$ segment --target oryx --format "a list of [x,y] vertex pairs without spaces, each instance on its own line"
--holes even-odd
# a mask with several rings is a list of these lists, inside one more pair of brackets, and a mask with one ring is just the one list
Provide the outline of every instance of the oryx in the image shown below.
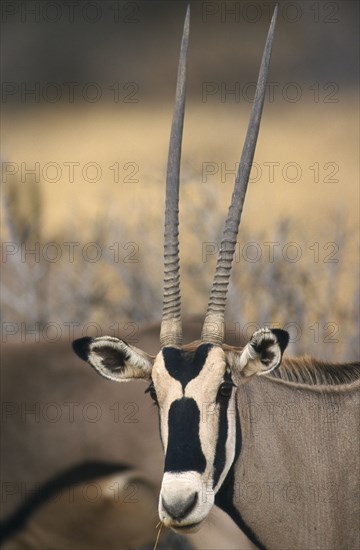
[[[1,488],[0,529],[0,548],[26,548],[34,550],[55,548],[74,549],[77,544],[89,547],[88,541],[98,548],[131,548],[140,538],[153,546],[157,535],[155,527],[158,522],[157,503],[162,477],[162,461],[163,453],[158,435],[157,412],[150,399],[144,399],[144,383],[132,384],[109,384],[107,379],[98,379],[93,370],[83,368],[83,363],[73,353],[67,339],[56,342],[25,342],[14,340],[3,343],[1,351],[1,388],[2,418],[0,434],[1,447],[4,451],[0,466]],[[221,509],[215,508],[211,514],[211,528],[186,537],[194,550],[221,548],[225,550],[250,550],[253,546],[238,530],[233,521]],[[136,335],[125,330],[117,335],[153,353],[157,351],[160,322],[140,328]],[[201,329],[200,319],[184,322],[184,338],[189,341],[197,337]],[[167,549],[168,533],[162,529],[159,548]],[[110,473],[112,463],[117,471],[126,463],[131,469]],[[153,486],[151,498],[146,497],[146,488],[143,483]],[[113,517],[117,517],[116,526],[110,526]],[[76,483],[76,493],[70,487],[70,483]],[[48,489],[57,493],[52,498]],[[59,545],[59,533],[63,536]]]
[[259,548],[307,548],[358,548],[359,515],[355,495],[358,467],[357,423],[359,410],[359,364],[329,365],[310,359],[281,359],[290,337],[284,330],[266,328],[257,330],[243,349],[227,346],[224,342],[224,314],[226,297],[238,229],[259,129],[277,13],[276,5],[271,22],[261,63],[255,98],[227,219],[225,223],[215,276],[200,340],[183,346],[180,312],[178,221],[178,202],[181,147],[185,102],[186,60],[189,32],[189,7],[186,15],[181,47],[176,94],[167,168],[164,247],[164,285],[163,314],[160,335],[160,352],[153,357],[115,337],[83,338],[74,342],[74,351],[106,378],[119,382],[142,378],[149,382],[148,392],[158,407],[160,431],[165,457],[164,472],[158,506],[160,521],[179,531],[196,531],[206,519],[214,503],[226,511]]

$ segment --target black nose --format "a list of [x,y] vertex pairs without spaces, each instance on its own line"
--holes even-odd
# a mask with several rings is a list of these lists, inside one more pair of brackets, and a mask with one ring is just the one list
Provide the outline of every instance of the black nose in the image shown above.
[[162,496],[162,505],[164,509],[171,518],[176,520],[180,520],[185,518],[195,507],[198,500],[198,494],[195,492],[183,501],[178,500],[174,503],[170,503],[166,502]]

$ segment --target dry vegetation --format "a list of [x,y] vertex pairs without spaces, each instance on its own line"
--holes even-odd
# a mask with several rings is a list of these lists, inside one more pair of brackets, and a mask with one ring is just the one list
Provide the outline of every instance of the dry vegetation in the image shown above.
[[[78,323],[97,322],[106,333],[113,323],[157,321],[161,314],[162,232],[165,169],[171,108],[157,105],[150,109],[139,104],[123,106],[116,110],[92,106],[52,111],[44,106],[20,119],[13,115],[3,121],[7,138],[4,161],[13,163],[18,173],[4,178],[4,240],[18,247],[39,248],[38,262],[31,253],[22,259],[20,252],[4,255],[3,283],[4,321],[18,323]],[[357,132],[353,120],[353,97],[333,104],[315,103],[305,104],[267,105],[255,160],[262,173],[253,171],[242,222],[227,312],[227,330],[236,330],[239,336],[250,335],[257,324],[289,325],[293,340],[291,352],[308,353],[339,360],[354,358],[358,353],[358,239],[357,198],[355,189]],[[215,253],[233,183],[233,176],[225,173],[224,169],[232,170],[240,152],[249,105],[205,103],[196,106],[189,102],[184,137],[181,202],[181,255],[183,310],[187,316],[204,314],[216,258]],[[82,168],[89,162],[101,166],[101,176],[98,182],[83,181]],[[32,169],[37,161],[40,167],[39,182],[31,175],[24,176],[21,163]],[[215,163],[219,173],[204,178],[204,163]],[[59,180],[55,182],[55,169],[50,167],[44,178],[43,167],[52,162],[61,167]],[[294,182],[294,168],[284,168],[289,163],[296,163],[301,169],[300,179]],[[77,162],[73,181],[69,181],[68,162]],[[269,162],[276,162],[274,182],[269,181]],[[113,164],[119,161],[119,182],[114,182]],[[70,244],[74,242],[74,259],[70,262]],[[100,249],[99,261],[91,261]],[[96,173],[89,170],[89,180]]]

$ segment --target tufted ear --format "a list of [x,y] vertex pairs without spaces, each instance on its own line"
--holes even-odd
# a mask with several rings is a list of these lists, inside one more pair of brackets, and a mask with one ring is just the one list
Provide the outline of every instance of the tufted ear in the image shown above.
[[283,353],[287,346],[289,341],[289,335],[286,331],[279,329],[262,328],[254,333],[249,342],[240,352],[231,351],[227,352],[228,361],[232,369],[236,369],[240,375],[246,377],[256,375],[267,374],[279,366],[281,362]]
[[150,380],[152,367],[154,359],[155,358],[117,338],[108,336],[94,338],[86,337],[73,341],[73,349],[80,358],[87,362],[103,376],[114,381],[128,381],[135,378]]

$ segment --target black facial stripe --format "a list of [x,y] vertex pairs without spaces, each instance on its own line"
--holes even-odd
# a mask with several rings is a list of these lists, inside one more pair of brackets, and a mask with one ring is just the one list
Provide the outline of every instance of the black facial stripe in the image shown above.
[[233,520],[255,546],[260,550],[266,550],[250,527],[244,522],[240,512],[235,505],[236,494],[235,487],[235,475],[234,473],[235,465],[239,457],[241,449],[242,439],[240,420],[238,408],[237,405],[235,409],[236,413],[236,438],[235,457],[232,465],[221,487],[215,496],[215,504],[230,516]]
[[[220,406],[219,418],[218,435],[215,453],[214,463],[213,484],[213,489],[218,482],[226,463],[226,443],[228,435],[228,422],[227,413],[230,399],[224,398],[218,398],[217,401]],[[224,382],[227,382],[231,383],[232,381],[231,377],[229,373],[225,373],[224,378]]]
[[235,483],[234,466],[238,458],[241,448],[241,439],[240,422],[237,407],[236,409],[236,424],[239,436],[237,439],[237,443],[240,438],[239,444],[236,445],[236,453],[234,461],[224,481],[224,482],[215,496],[215,504],[230,516],[233,520],[255,546],[260,550],[266,550],[253,531],[244,521],[239,510],[237,508],[234,501],[236,498]]
[[188,352],[170,347],[165,347],[163,350],[163,355],[165,367],[171,376],[181,383],[183,391],[188,383],[198,375],[203,367],[207,358],[209,350],[214,346],[211,344],[201,344],[196,350],[195,352]]
[[180,472],[192,470],[201,473],[205,472],[206,464],[206,460],[201,448],[199,436],[200,412],[195,400],[191,398],[184,398],[184,397],[173,402],[169,410],[168,423],[168,442],[166,454],[164,471]]

